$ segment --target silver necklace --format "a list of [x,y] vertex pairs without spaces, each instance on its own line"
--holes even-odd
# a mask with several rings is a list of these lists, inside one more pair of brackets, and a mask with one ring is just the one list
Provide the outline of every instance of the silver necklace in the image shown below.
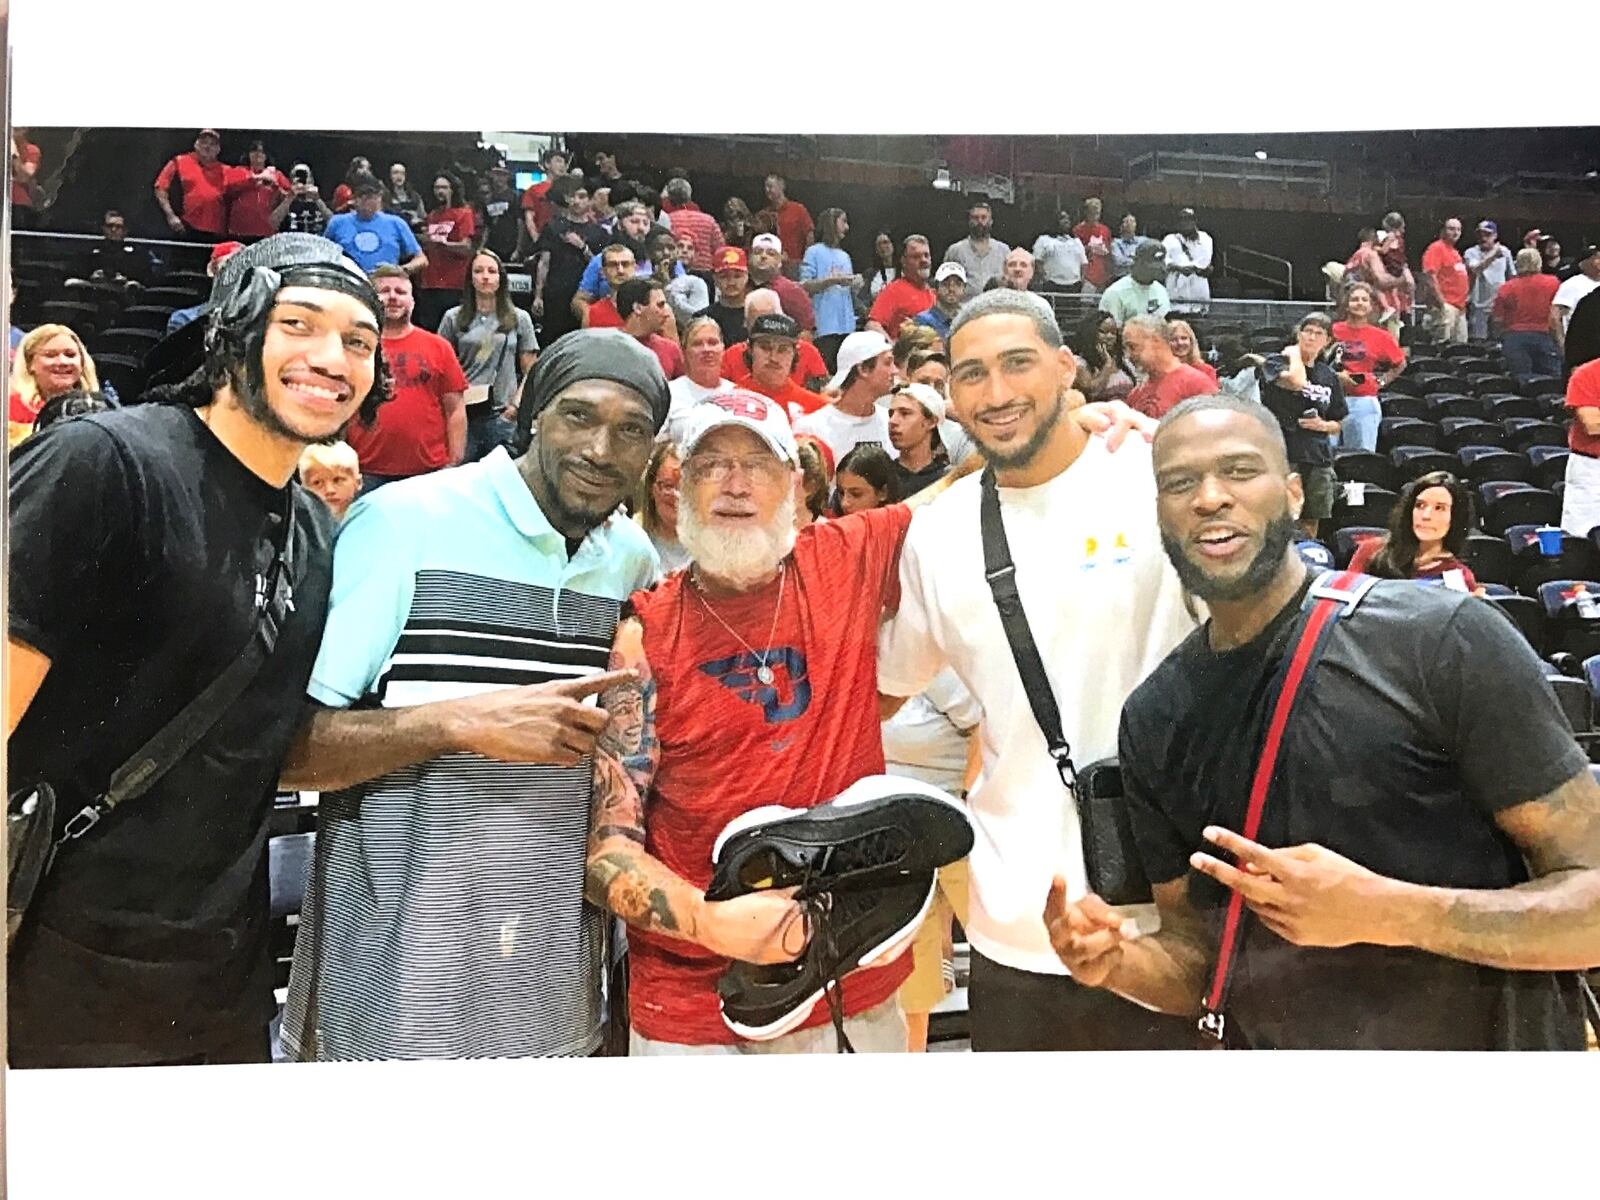
[[774,681],[774,673],[767,663],[767,659],[770,654],[781,609],[786,573],[786,563],[779,563],[779,585],[777,603],[765,650],[759,653],[712,608],[702,594],[697,572],[690,573],[694,586],[694,593],[704,609],[758,661],[756,677],[764,685],[771,685]]

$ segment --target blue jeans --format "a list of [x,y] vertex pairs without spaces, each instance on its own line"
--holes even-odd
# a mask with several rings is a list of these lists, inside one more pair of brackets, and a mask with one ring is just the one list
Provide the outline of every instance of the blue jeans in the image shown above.
[[1339,448],[1375,451],[1382,412],[1380,402],[1376,396],[1353,396],[1346,398],[1348,414],[1341,424],[1339,439]]
[[515,432],[515,426],[496,412],[479,419],[469,408],[467,434],[463,463],[477,462],[497,447],[505,444]]
[[1562,359],[1551,336],[1543,332],[1507,332],[1502,339],[1502,351],[1509,374],[1520,382],[1532,376],[1547,376],[1560,377],[1563,373]]

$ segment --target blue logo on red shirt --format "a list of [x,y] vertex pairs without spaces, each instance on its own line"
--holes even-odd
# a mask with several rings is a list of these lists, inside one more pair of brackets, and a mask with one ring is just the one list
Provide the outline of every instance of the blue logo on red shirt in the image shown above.
[[808,710],[811,694],[805,655],[797,647],[772,648],[764,657],[773,677],[772,684],[762,683],[757,673],[763,663],[761,657],[749,652],[741,652],[732,656],[700,664],[698,670],[713,678],[747,702],[760,705],[767,724],[778,724],[796,720]]

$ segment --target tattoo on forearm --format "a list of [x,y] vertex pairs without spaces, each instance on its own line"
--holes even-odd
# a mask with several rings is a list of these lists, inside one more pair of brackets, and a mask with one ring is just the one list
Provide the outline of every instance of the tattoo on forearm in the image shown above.
[[678,917],[665,890],[651,882],[643,866],[629,849],[606,851],[590,860],[586,880],[586,896],[592,903],[610,910],[629,924],[643,929],[682,933]]

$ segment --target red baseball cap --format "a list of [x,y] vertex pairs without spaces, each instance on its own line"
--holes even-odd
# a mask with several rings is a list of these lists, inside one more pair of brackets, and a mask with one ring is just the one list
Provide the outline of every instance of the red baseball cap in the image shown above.
[[717,252],[714,262],[713,269],[714,273],[718,272],[739,270],[748,271],[748,261],[746,253],[743,249],[728,246]]
[[243,243],[236,241],[225,241],[214,246],[209,259],[210,264],[219,264],[243,248]]

